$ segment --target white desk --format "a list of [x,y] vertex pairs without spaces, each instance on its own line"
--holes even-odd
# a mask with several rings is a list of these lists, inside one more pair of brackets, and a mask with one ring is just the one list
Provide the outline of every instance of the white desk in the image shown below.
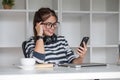
[[97,67],[91,67],[75,68],[60,67],[48,68],[43,68],[35,70],[23,70],[18,68],[14,66],[15,67],[8,67],[10,68],[4,67],[5,68],[0,68],[0,80],[71,80],[80,79],[78,80],[83,79],[117,79],[119,78],[120,80],[120,66],[112,65],[107,65],[109,66]]

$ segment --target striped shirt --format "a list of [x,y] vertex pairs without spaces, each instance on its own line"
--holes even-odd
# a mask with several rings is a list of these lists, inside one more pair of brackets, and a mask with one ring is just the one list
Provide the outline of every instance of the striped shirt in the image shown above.
[[32,57],[39,63],[49,63],[60,64],[67,63],[71,63],[74,58],[75,60],[76,56],[75,57],[74,53],[71,48],[70,48],[66,39],[62,36],[57,36],[57,41],[53,43],[47,44],[44,45],[45,51],[44,55],[43,53],[39,53],[34,51],[35,46],[35,42],[34,37],[32,37],[28,40],[27,41],[26,46],[25,44],[25,49],[26,53],[30,55],[30,57]]

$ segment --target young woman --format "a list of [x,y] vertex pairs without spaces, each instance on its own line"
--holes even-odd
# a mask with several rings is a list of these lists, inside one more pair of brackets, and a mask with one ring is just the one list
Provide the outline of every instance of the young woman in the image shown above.
[[49,8],[40,8],[39,10],[35,12],[33,24],[34,25],[33,27],[34,33],[34,37],[31,37],[28,41],[27,39],[27,43],[25,47],[26,49],[26,54],[27,52],[30,56],[31,57],[35,58],[36,62],[41,63],[51,63],[58,64],[71,63],[78,64],[82,63],[83,60],[85,56],[87,49],[87,44],[86,46],[84,42],[83,44],[85,45],[82,47],[78,47],[77,49],[77,53],[79,56],[80,57],[76,57],[74,53],[70,47],[69,47],[68,43],[64,37],[65,36],[59,36],[55,34],[55,31],[58,26],[56,25],[60,24],[58,22],[58,18],[54,10],[52,10]]

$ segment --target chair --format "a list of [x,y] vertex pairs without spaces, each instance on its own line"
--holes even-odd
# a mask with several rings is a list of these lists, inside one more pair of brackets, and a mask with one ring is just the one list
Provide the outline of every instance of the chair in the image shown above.
[[22,46],[23,53],[25,58],[28,58],[28,55],[25,51],[25,49],[26,41],[23,41]]

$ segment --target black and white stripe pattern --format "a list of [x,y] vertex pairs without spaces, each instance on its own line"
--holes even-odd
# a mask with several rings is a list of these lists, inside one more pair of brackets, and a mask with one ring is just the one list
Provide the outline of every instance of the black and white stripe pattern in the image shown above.
[[34,51],[35,44],[34,37],[31,37],[27,42],[26,47],[25,45],[26,51],[26,53],[28,53],[31,55],[29,56],[35,58],[38,63],[53,63],[57,64],[62,63],[60,64],[65,63],[71,63],[71,62],[75,57],[75,56],[72,50],[69,46],[67,42],[63,36],[58,36],[57,39],[58,40],[54,43],[44,45],[45,47],[45,54],[38,53]]

